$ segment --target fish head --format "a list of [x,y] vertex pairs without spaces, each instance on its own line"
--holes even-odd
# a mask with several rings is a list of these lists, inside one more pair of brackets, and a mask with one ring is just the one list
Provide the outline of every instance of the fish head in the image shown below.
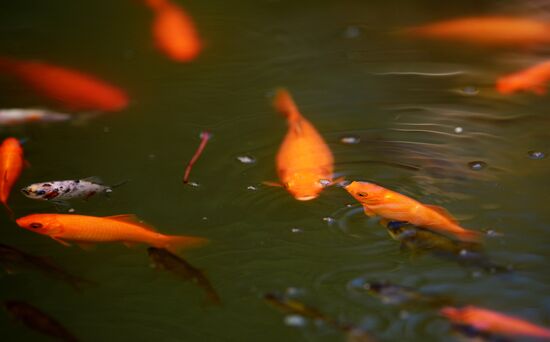
[[344,187],[352,196],[362,204],[366,206],[371,205],[377,205],[383,203],[386,192],[386,189],[382,187],[372,183],[366,182],[354,181],[348,185]]
[[26,216],[22,217],[16,220],[16,222],[20,227],[43,235],[54,236],[60,235],[63,231],[62,225],[56,218],[56,214],[33,214]]
[[28,186],[21,189],[21,192],[27,197],[33,199],[48,199],[52,192],[55,190],[51,183],[38,183],[37,184],[33,184]]
[[23,150],[20,141],[17,139],[12,137],[8,137],[10,138],[7,138],[2,142],[1,147],[4,151],[9,151],[12,153],[16,153],[20,155],[24,154],[23,153]]
[[302,201],[306,201],[311,200],[317,198],[326,185],[327,182],[330,183],[330,180],[320,180],[318,173],[310,172],[301,172],[293,175],[293,177],[283,184],[284,188],[289,192],[298,200]]

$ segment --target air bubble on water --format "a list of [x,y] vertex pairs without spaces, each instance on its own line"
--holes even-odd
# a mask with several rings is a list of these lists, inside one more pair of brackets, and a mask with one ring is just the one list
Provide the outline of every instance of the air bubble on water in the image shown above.
[[105,190],[105,193],[111,193],[114,191],[110,188],[109,188]]
[[254,191],[258,190],[259,189],[255,186],[251,185],[247,187],[247,190]]
[[340,138],[340,142],[344,144],[358,144],[360,141],[360,137],[356,136],[345,136]]
[[463,88],[461,90],[464,95],[473,96],[479,94],[479,89],[473,86],[467,86]]
[[291,232],[294,233],[302,233],[303,231],[303,229],[295,227],[296,228],[291,228]]
[[473,161],[468,163],[469,168],[475,171],[479,171],[486,168],[488,164],[482,161]]
[[346,204],[346,207],[350,208],[354,206],[353,204]]
[[256,160],[253,156],[247,155],[243,155],[241,156],[237,156],[236,159],[240,162],[244,164],[253,164],[257,161]]
[[202,216],[202,220],[208,220],[208,217],[204,216],[203,218]]
[[73,213],[76,211],[74,208],[70,208],[69,210],[68,208],[68,212]]
[[188,184],[193,187],[199,187],[200,185],[199,183],[195,182],[189,182]]
[[361,29],[357,26],[351,25],[347,27],[346,28],[344,32],[344,37],[350,39],[358,38],[361,34]]
[[487,231],[486,234],[489,237],[497,237],[502,236],[502,234],[497,232],[497,231],[491,229]]
[[287,315],[284,319],[285,324],[289,326],[296,327],[304,327],[306,324],[306,320],[303,316],[299,315]]
[[336,221],[337,220],[332,217],[324,217],[322,220],[328,224],[330,225],[336,222]]
[[463,128],[459,126],[457,127],[455,127],[454,132],[457,134],[459,134],[463,132]]
[[529,150],[528,155],[530,159],[539,160],[545,158],[545,156],[544,152],[538,151],[530,151]]

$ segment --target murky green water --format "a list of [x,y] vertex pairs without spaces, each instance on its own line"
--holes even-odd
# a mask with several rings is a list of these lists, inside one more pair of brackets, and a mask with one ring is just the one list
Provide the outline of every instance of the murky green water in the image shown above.
[[[390,36],[394,28],[455,16],[506,11],[528,12],[528,7],[503,6],[497,1],[464,1],[454,4],[431,1],[236,1],[180,2],[194,17],[206,46],[198,61],[188,64],[173,64],[154,49],[150,37],[151,12],[138,1],[21,1],[4,2],[0,16],[1,54],[30,59],[35,58],[93,73],[126,89],[132,98],[129,109],[82,123],[39,125],[1,129],[2,138],[10,135],[28,139],[24,150],[32,167],[25,170],[16,188],[38,181],[99,176],[109,183],[131,180],[111,197],[72,203],[78,213],[95,216],[134,213],[165,233],[207,236],[212,242],[209,246],[185,253],[187,260],[207,273],[223,300],[223,307],[206,306],[200,289],[152,268],[144,247],[132,249],[116,244],[99,246],[93,251],[65,247],[49,239],[20,229],[3,215],[1,241],[37,255],[48,256],[72,272],[101,284],[79,293],[34,271],[0,276],[0,299],[24,299],[56,317],[84,341],[321,341],[344,340],[342,333],[310,321],[303,327],[286,326],[283,315],[261,300],[265,292],[289,292],[331,316],[366,328],[381,341],[449,341],[450,325],[431,309],[388,306],[352,286],[363,279],[385,280],[455,297],[458,303],[478,305],[517,315],[546,326],[550,325],[549,215],[548,159],[530,160],[528,151],[550,152],[548,98],[528,95],[501,97],[492,90],[494,76],[521,68],[528,61],[543,57],[545,52],[479,49],[439,43],[422,43]],[[496,231],[503,236],[487,239],[490,258],[516,269],[512,274],[496,275],[462,267],[453,262],[429,256],[414,256],[400,248],[375,221],[369,220],[346,191],[334,186],[313,202],[298,202],[281,189],[262,186],[262,181],[276,179],[274,157],[286,130],[285,122],[270,106],[272,91],[279,86],[289,87],[301,110],[327,140],[336,158],[336,172],[351,180],[371,180],[426,202],[445,206],[469,228]],[[2,108],[49,105],[10,79],[0,78]],[[210,130],[214,136],[190,176],[199,187],[181,185],[184,166],[198,145],[200,130]],[[36,340],[39,336],[0,313],[2,340]],[[15,188],[10,202],[17,215],[55,211],[54,206],[25,199]],[[488,166],[475,172],[467,164],[483,160]],[[341,137],[359,137],[358,144],[341,144]],[[238,156],[253,156],[255,164],[241,163]],[[401,73],[444,73],[434,77]]]

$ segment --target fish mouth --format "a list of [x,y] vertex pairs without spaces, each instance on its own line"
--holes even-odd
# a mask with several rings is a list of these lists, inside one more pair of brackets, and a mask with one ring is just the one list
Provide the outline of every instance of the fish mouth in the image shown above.
[[314,199],[318,197],[318,195],[308,195],[304,196],[297,196],[296,199],[300,201],[306,201]]

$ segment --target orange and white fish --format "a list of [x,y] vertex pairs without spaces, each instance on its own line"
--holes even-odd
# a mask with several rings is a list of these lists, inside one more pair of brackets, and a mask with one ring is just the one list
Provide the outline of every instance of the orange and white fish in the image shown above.
[[20,227],[40,234],[48,236],[66,246],[70,246],[70,241],[83,245],[104,242],[122,242],[128,245],[139,243],[144,243],[154,247],[163,248],[173,251],[183,248],[199,247],[209,241],[203,238],[188,236],[175,236],[165,235],[157,232],[151,227],[143,223],[134,215],[121,215],[101,217],[67,214],[32,214],[15,220]]
[[171,59],[181,62],[187,62],[196,58],[199,54],[202,48],[201,41],[194,23],[191,17],[181,8],[167,0],[145,0],[146,4],[155,12],[155,17],[153,25],[153,34],[155,42],[158,48]]
[[548,81],[550,81],[550,61],[546,61],[512,74],[501,77],[496,81],[496,90],[503,94],[509,94],[521,91],[530,91],[538,95],[542,95],[546,94]]
[[21,173],[24,164],[23,149],[19,141],[16,138],[10,137],[5,139],[0,146],[0,201],[6,208],[10,214],[13,214],[7,203],[11,190]]
[[284,89],[278,89],[274,101],[275,108],[287,118],[288,130],[276,157],[277,171],[282,184],[297,200],[306,201],[316,198],[325,187],[333,183],[333,155],[326,143],[311,123],[302,116],[288,91]]
[[485,17],[469,17],[447,20],[410,28],[403,30],[404,34],[416,37],[442,40],[455,41],[480,45],[501,47],[508,46],[527,46],[550,43],[550,23],[529,18],[500,16],[487,16]]
[[407,222],[418,227],[424,228],[432,231],[457,238],[464,241],[476,241],[480,239],[480,233],[466,229],[460,226],[456,219],[451,216],[444,208],[432,205],[423,204],[409,197],[382,187],[371,183],[355,181],[345,187],[348,192],[363,205],[365,214],[369,216],[380,216],[385,219],[393,221],[402,221]]
[[512,337],[520,337],[518,336],[541,338],[546,340],[550,340],[550,328],[541,327],[521,319],[493,311],[472,306],[467,306],[462,308],[446,307],[442,308],[440,313],[452,322],[456,324],[471,326],[481,331]]

